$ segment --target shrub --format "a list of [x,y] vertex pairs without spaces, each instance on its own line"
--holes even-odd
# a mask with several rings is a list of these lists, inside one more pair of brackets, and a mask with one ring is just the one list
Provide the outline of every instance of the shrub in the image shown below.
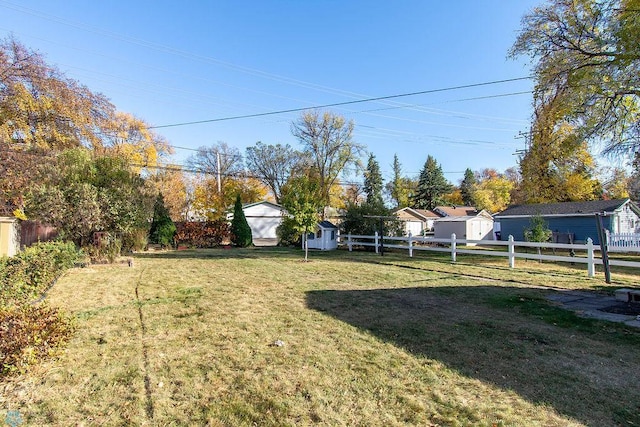
[[114,234],[103,231],[97,244],[91,245],[85,248],[92,262],[97,263],[106,261],[112,264],[120,255],[122,250],[123,242],[121,238]]
[[51,354],[69,339],[73,329],[72,321],[59,311],[44,304],[32,305],[32,300],[43,294],[65,270],[73,266],[78,260],[80,254],[73,243],[55,242],[37,243],[12,258],[0,258],[0,376],[10,373],[22,373],[31,364]]
[[176,244],[182,244],[199,248],[209,248],[218,246],[224,241],[229,238],[229,224],[223,220],[216,221],[196,222],[184,222],[176,224],[177,230],[175,236],[175,240]]
[[19,305],[42,294],[66,269],[73,267],[78,260],[80,255],[73,243],[69,242],[44,242],[30,246],[12,258],[4,258],[0,263],[0,306],[9,304]]
[[126,253],[143,250],[147,247],[148,243],[148,231],[145,229],[135,229],[131,231],[122,235],[122,251]]
[[53,355],[61,346],[67,342],[73,332],[74,326],[70,319],[64,315],[60,311],[45,304],[35,305],[24,304],[19,306],[10,306],[0,307],[0,376],[12,373],[23,373],[32,364],[43,358]]
[[295,225],[296,226],[295,222],[291,217],[285,216],[281,224],[277,227],[276,232],[278,239],[278,245],[283,246],[301,246],[301,233],[295,229]]
[[234,207],[234,216],[231,225],[231,241],[239,247],[249,247],[252,243],[252,232],[246,219],[242,206],[240,195],[237,195]]
[[541,215],[538,215],[531,217],[529,227],[530,228],[525,229],[524,234],[525,240],[529,242],[547,242],[552,236],[552,231],[548,227],[547,223]]
[[173,245],[174,240],[174,236],[176,232],[176,227],[171,218],[168,209],[166,208],[162,194],[159,194],[156,200],[154,208],[154,215],[149,234],[150,240],[153,243],[159,244],[164,247]]

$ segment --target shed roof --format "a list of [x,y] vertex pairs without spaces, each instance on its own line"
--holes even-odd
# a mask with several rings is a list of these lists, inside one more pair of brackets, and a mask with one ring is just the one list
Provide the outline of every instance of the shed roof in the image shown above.
[[338,227],[329,221],[328,221],[325,220],[318,223],[318,226],[324,229],[337,229]]
[[483,220],[492,221],[492,219],[493,218],[482,215],[483,216],[476,215],[472,215],[474,216],[455,216],[443,217],[435,220],[435,222],[465,222],[471,220]]
[[621,208],[627,203],[631,203],[631,207],[635,212],[640,214],[640,209],[628,199],[603,200],[575,202],[569,202],[545,204],[538,204],[518,205],[512,206],[494,216],[495,218],[518,217],[528,217],[537,215],[546,216],[591,216],[597,213],[612,213]]

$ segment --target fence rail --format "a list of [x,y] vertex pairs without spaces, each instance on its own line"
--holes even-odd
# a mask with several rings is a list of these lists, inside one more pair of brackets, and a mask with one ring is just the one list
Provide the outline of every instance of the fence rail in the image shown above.
[[[407,250],[409,257],[413,257],[413,251],[423,251],[446,252],[451,254],[452,262],[456,262],[458,254],[469,254],[504,257],[508,258],[510,268],[515,268],[515,258],[550,261],[587,264],[588,277],[595,277],[595,266],[604,264],[602,259],[595,254],[600,252],[600,247],[593,244],[592,238],[587,239],[587,244],[543,243],[514,241],[513,236],[509,236],[509,241],[457,239],[455,233],[448,239],[425,237],[415,237],[410,235],[406,237],[390,236],[380,237],[377,232],[373,235],[352,235],[340,236],[340,245],[348,247],[351,252],[354,246],[374,247],[377,254],[381,248],[391,248],[403,250]],[[518,252],[516,248],[543,248],[569,251],[569,256],[536,253]],[[609,265],[614,266],[640,268],[640,262],[617,260],[610,260]],[[471,244],[482,247],[506,247],[508,251],[458,248],[458,245],[468,245]]]
[[607,245],[610,251],[621,252],[640,252],[640,234],[636,233],[611,233],[608,231],[606,231],[607,239]]

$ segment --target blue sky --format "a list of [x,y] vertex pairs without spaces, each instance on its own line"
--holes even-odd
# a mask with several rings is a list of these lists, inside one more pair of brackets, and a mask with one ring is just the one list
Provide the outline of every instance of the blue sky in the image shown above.
[[[157,126],[306,107],[527,77],[531,71],[526,61],[507,59],[508,50],[515,40],[522,16],[543,0],[373,1],[119,1],[98,2],[70,0],[64,1],[0,0],[0,36],[13,33],[20,42],[44,54],[48,62],[94,91],[104,93],[119,110],[129,112]],[[356,122],[354,138],[378,158],[385,179],[389,179],[393,155],[397,153],[405,174],[416,177],[429,154],[437,160],[450,181],[457,185],[465,169],[493,168],[502,171],[517,164],[516,150],[524,149],[524,140],[515,137],[529,129],[532,80],[520,80],[332,108],[330,110]],[[257,142],[299,145],[290,133],[290,125],[301,113],[286,114],[157,129],[173,146],[193,148],[222,141],[243,150]],[[193,152],[177,148],[172,160],[181,164]]]

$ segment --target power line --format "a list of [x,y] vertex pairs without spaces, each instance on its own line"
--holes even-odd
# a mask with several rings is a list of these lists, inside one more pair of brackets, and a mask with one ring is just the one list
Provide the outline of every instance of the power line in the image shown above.
[[392,99],[404,97],[428,94],[492,85],[531,79],[533,76],[522,77],[463,85],[399,94],[348,101],[312,106],[282,110],[251,114],[225,117],[220,118],[170,124],[164,125],[150,126],[149,129],[154,129],[192,125],[233,120],[259,117],[318,109],[348,105]]

